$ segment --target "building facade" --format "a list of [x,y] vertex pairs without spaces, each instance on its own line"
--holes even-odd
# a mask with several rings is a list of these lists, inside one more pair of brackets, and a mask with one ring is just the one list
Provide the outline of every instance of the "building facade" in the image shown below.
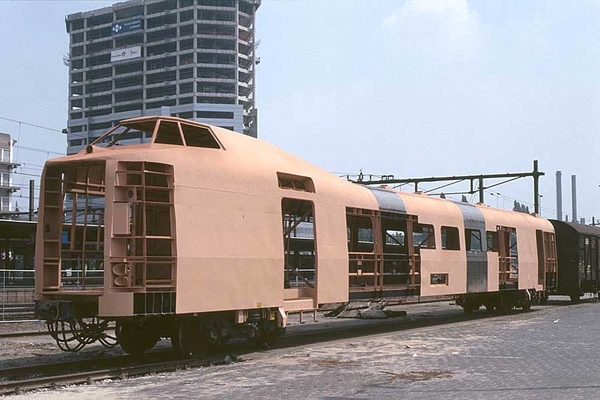
[[[255,14],[262,0],[131,0],[96,10],[68,15],[65,22],[70,37],[69,76],[68,154],[76,153],[122,119],[148,115],[171,115],[224,127],[253,137],[257,136],[258,117],[255,102]],[[148,138],[137,132],[129,132],[130,143],[140,143]]]
[[19,189],[18,187],[13,184],[12,173],[15,168],[20,165],[14,161],[14,151],[13,151],[16,140],[11,139],[10,135],[6,133],[0,133],[0,217],[2,217],[1,213],[11,212],[13,211],[12,198],[12,194]]

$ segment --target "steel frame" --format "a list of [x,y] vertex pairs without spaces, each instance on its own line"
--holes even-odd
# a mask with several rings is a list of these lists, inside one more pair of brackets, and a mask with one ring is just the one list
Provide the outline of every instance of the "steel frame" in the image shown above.
[[[420,178],[397,179],[392,175],[382,175],[380,179],[373,179],[373,175],[369,175],[369,179],[365,181],[365,177],[361,172],[356,180],[347,179],[355,183],[366,185],[395,185],[414,184],[414,191],[419,192],[419,183],[452,181],[453,182],[425,191],[426,194],[464,181],[470,181],[470,190],[466,192],[450,192],[445,194],[470,194],[479,193],[479,203],[484,203],[484,190],[488,189],[522,178],[529,177],[533,177],[534,183],[533,193],[534,195],[534,212],[539,215],[539,177],[546,174],[538,170],[538,160],[533,160],[533,172],[528,172],[497,174],[461,175]],[[505,179],[504,181],[495,183],[488,186],[484,185],[484,179]],[[475,182],[478,182],[476,190],[475,188]]]

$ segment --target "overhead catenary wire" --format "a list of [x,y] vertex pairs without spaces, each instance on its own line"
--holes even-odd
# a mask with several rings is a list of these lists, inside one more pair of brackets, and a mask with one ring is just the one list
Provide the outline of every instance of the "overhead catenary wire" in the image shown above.
[[65,153],[63,152],[59,152],[43,149],[32,147],[22,146],[17,144],[16,147],[26,150],[39,152],[49,154],[61,155],[65,155]]
[[17,175],[28,176],[39,178],[41,177],[41,174],[33,174],[24,172],[20,172],[14,171],[12,173]]
[[[522,200],[512,197],[503,195],[489,189],[500,185],[506,183],[519,179],[518,177],[512,177],[502,182],[498,182],[484,188],[485,191],[497,198],[503,198],[503,203],[502,208],[512,210],[513,206],[512,202],[516,201],[523,205],[530,207],[534,207],[536,205],[531,202]],[[459,195],[461,194],[470,195],[468,201],[472,204],[475,200],[475,194],[470,191],[442,192],[437,192],[438,190],[454,184],[462,182],[462,180],[456,180],[449,184],[445,184],[432,189],[420,190],[432,196],[439,196],[443,193],[447,198],[451,195]],[[350,179],[358,177],[380,178],[389,177],[389,175],[371,174],[362,172],[359,174],[354,173],[332,172],[342,178]],[[556,216],[557,212],[555,209],[540,206],[539,206],[543,216],[552,215]],[[394,189],[401,189],[405,184],[392,185]],[[591,217],[587,217],[579,216],[587,221],[591,221]],[[510,200],[511,204],[507,207],[504,201]]]
[[47,127],[40,125],[26,122],[9,118],[4,117],[0,116],[0,119],[16,123],[21,125],[21,124],[34,127],[51,131],[61,133],[64,131],[56,129]]

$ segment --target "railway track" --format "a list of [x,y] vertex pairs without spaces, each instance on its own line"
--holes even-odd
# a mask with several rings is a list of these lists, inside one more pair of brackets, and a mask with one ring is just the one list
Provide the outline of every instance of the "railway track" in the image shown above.
[[[117,367],[90,369],[80,372],[75,372],[72,367],[77,363],[64,363],[60,367],[66,371],[58,373],[53,368],[57,365],[51,364],[29,369],[27,378],[18,378],[0,383],[0,395],[15,394],[25,391],[47,388],[53,388],[66,385],[81,384],[88,384],[98,381],[109,379],[123,379],[129,377],[144,375],[161,372],[173,372],[184,369],[215,365],[220,365],[233,362],[233,358],[226,356],[212,356],[186,360],[178,359],[148,363],[142,363]],[[9,374],[14,377],[16,371],[8,370]],[[34,375],[42,375],[48,372],[48,376],[34,377]],[[122,358],[132,359],[129,355]],[[112,364],[117,360],[111,359]]]
[[[50,388],[72,384],[85,384],[108,379],[118,379],[162,372],[172,372],[185,369],[227,364],[242,361],[257,350],[244,341],[233,341],[222,348],[223,352],[210,356],[191,359],[180,359],[177,353],[166,348],[161,348],[138,357],[126,356],[117,356],[41,365],[2,369],[0,373],[0,395],[44,388]],[[424,312],[412,314],[405,318],[397,318],[385,320],[355,320],[323,322],[318,324],[295,326],[288,330],[288,334],[280,338],[275,348],[282,349],[346,339],[359,338],[373,335],[440,325],[461,323],[488,318],[506,318],[511,316],[491,315],[483,311],[476,312],[468,317],[458,308],[431,312]],[[529,314],[535,315],[557,306],[567,305],[563,302],[552,302],[552,304],[534,308]],[[520,310],[511,315],[521,314]]]

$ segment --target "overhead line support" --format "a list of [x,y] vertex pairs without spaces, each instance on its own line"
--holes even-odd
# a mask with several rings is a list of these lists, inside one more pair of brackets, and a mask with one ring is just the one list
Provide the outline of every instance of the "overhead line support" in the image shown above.
[[[419,192],[419,183],[450,181],[458,181],[454,183],[466,180],[470,180],[470,189],[469,194],[479,193],[479,202],[484,204],[484,190],[521,178],[528,177],[533,177],[534,181],[534,212],[539,215],[539,177],[546,174],[538,170],[538,160],[533,160],[533,172],[527,172],[496,174],[460,175],[433,177],[396,179],[393,175],[382,175],[383,179],[373,180],[371,174],[368,180],[364,180],[364,175],[360,174],[358,179],[352,182],[365,185],[414,184],[414,191]],[[484,184],[484,179],[501,179],[504,178],[509,178],[505,181],[500,183],[496,183],[486,187]],[[477,182],[477,189],[475,189],[475,182]]]

